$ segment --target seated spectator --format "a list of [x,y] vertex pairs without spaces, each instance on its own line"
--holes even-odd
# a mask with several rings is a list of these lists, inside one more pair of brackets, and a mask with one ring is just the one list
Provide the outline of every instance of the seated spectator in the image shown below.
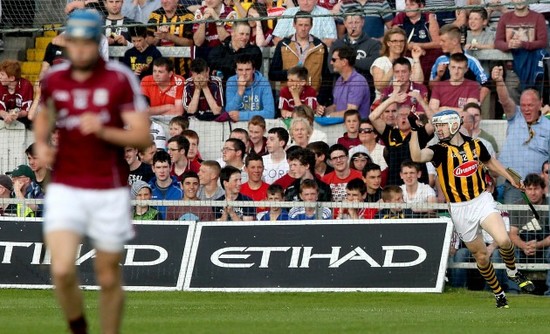
[[317,185],[317,190],[318,198],[315,199],[322,202],[328,202],[332,200],[332,192],[330,186],[328,185],[315,175],[315,156],[313,152],[307,149],[301,149],[303,148],[294,150],[288,155],[289,169],[289,174],[294,178],[294,182],[285,190],[285,201],[297,201],[301,198],[299,196],[300,184],[307,180],[313,180]]
[[152,166],[153,162],[153,157],[154,155],[157,151],[157,147],[154,141],[152,141],[150,146],[144,149],[142,149],[138,150],[138,156],[139,160],[151,166]]
[[[434,189],[429,184],[425,184],[418,181],[422,172],[421,172],[418,164],[409,160],[401,162],[401,170],[400,175],[404,183],[400,186],[403,192],[403,197],[404,203],[436,203],[437,201],[436,195]],[[433,210],[422,208],[417,208],[412,210],[415,212],[433,212]]]
[[[259,18],[264,18],[268,17],[267,8],[266,4],[257,2],[253,2],[246,12],[246,17],[254,19],[247,21],[251,28],[250,41],[249,39],[250,44],[255,45],[259,47],[270,47],[274,46],[273,39],[273,29],[269,28],[268,21],[266,20],[255,20]],[[240,2],[236,2],[235,4],[240,4]]]
[[[187,205],[175,206],[170,206],[167,211],[166,220],[195,221],[214,221],[214,214],[211,207],[185,204]],[[197,195],[199,188],[199,177],[196,172],[188,171],[183,174],[181,178],[182,182],[183,196],[183,201],[193,202],[194,201],[199,201]]]
[[366,119],[360,121],[358,132],[358,136],[360,143],[360,145],[354,147],[349,150],[350,157],[357,153],[362,152],[366,153],[372,160],[372,162],[380,166],[381,170],[383,171],[386,176],[383,177],[385,182],[387,175],[387,170],[388,166],[384,157],[384,149],[386,148],[377,141],[377,134],[370,120]]
[[[11,176],[13,183],[13,189],[16,199],[40,199],[44,198],[44,193],[36,181],[36,177],[31,168],[27,165],[20,165],[11,172]],[[42,217],[43,206],[35,204],[17,204],[17,217]]]
[[246,147],[244,143],[241,139],[233,138],[228,138],[225,142],[221,150],[222,154],[222,163],[219,165],[224,167],[228,165],[237,168],[241,173],[240,178],[242,178],[243,182],[246,182],[248,178],[246,173],[244,160],[246,152]]
[[247,22],[236,22],[233,26],[230,37],[226,38],[222,43],[211,50],[208,57],[208,62],[212,73],[216,73],[224,83],[232,76],[235,74],[236,63],[236,59],[242,55],[248,55],[251,59],[255,69],[259,70],[262,66],[262,62],[263,58],[261,49],[257,46],[250,44],[249,39],[251,29]]
[[153,178],[154,174],[150,165],[146,163],[141,161],[138,154],[138,149],[131,147],[124,147],[124,157],[129,166],[129,171],[128,182],[130,186],[137,181],[143,181],[147,183]]
[[[285,221],[289,220],[289,216],[287,210],[281,207],[274,207],[269,207],[269,211],[267,211],[261,215],[260,221]],[[267,200],[271,202],[282,202],[284,199],[284,190],[281,185],[271,184],[267,189]]]
[[204,59],[198,58],[192,61],[190,68],[191,76],[185,80],[185,86],[183,96],[183,107],[187,115],[196,117],[198,120],[209,121],[216,119],[221,113],[224,105],[223,88],[220,78],[214,76],[210,76],[210,71],[208,65]]
[[330,146],[326,143],[321,141],[314,141],[316,142],[311,142],[305,147],[312,151],[315,155],[315,174],[321,178],[325,175],[330,173],[334,170],[332,166],[328,164]]
[[[475,120],[474,116],[470,113],[464,112],[462,116],[462,119],[463,125],[460,130],[461,133],[464,134],[469,137],[473,138],[473,131]],[[496,158],[496,153],[491,143],[486,140],[482,138],[477,138],[486,148],[488,152],[491,156]],[[475,104],[477,103],[472,103]]]
[[181,178],[185,172],[190,171],[197,173],[199,171],[200,165],[198,162],[187,159],[187,153],[188,153],[190,144],[186,137],[180,135],[170,138],[167,143],[167,150],[170,156],[172,164],[170,170],[170,175],[175,177],[181,183]]
[[130,43],[130,35],[128,29],[128,25],[136,24],[137,22],[123,15],[121,11],[122,7],[122,0],[107,0],[103,2],[107,13],[105,20],[105,35],[107,38],[110,46],[125,46],[132,47],[132,43]]
[[355,50],[346,46],[339,48],[335,48],[332,52],[331,63],[335,72],[340,75],[335,83],[332,94],[333,98],[333,104],[326,107],[320,104],[317,109],[317,114],[321,116],[339,117],[343,117],[346,110],[355,109],[359,111],[361,118],[368,117],[370,110],[370,93],[368,88],[368,84],[365,78],[356,71],[354,67],[357,55]]
[[128,0],[124,0],[122,8],[122,15],[130,18],[135,21],[143,23],[147,23],[149,19],[152,12],[157,9],[161,7],[161,0],[134,0],[130,1]]
[[227,83],[226,102],[226,108],[232,121],[249,121],[254,115],[259,115],[267,119],[274,119],[274,103],[270,83],[260,72],[256,70],[253,59],[249,55],[243,54],[236,58],[236,75],[230,77]]
[[385,28],[390,28],[393,17],[389,2],[385,0],[378,1],[358,0],[342,0],[339,15],[344,15],[350,11],[358,11],[362,12],[365,22],[365,24],[361,27],[363,32],[368,36],[379,39],[381,39],[384,34]]
[[[482,50],[490,50],[495,48],[494,44],[495,38],[495,31],[487,28],[488,22],[488,14],[486,9],[483,8],[471,9],[468,18],[468,24],[469,30],[467,31],[466,42],[463,49],[468,50],[468,53],[477,58],[477,51]],[[490,61],[486,61],[480,60],[480,63],[487,73],[490,69]]]
[[[392,83],[393,73],[393,63],[396,59],[404,56],[408,49],[407,42],[407,36],[404,30],[398,27],[394,27],[386,31],[383,38],[381,52],[381,56],[376,59],[371,66],[370,71],[373,77],[376,90],[376,95],[375,100],[379,99],[383,90]],[[422,84],[424,80],[424,76],[420,64],[420,58],[423,52],[422,48],[417,45],[411,51],[412,58],[406,58],[410,61],[412,70],[410,77],[411,81]]]
[[[251,198],[240,193],[241,187],[241,174],[240,170],[232,166],[226,166],[220,170],[220,183],[225,192],[225,194],[218,200],[233,201],[248,201],[252,202]],[[215,208],[216,219],[220,221],[250,221],[255,220],[256,212],[254,206],[238,207],[232,207],[228,205],[228,206],[221,208]]]
[[268,132],[266,147],[269,154],[262,156],[264,168],[263,179],[267,184],[271,184],[278,179],[287,173],[289,169],[289,166],[286,157],[285,148],[289,140],[289,134],[283,127],[273,127]]
[[198,133],[193,130],[189,129],[182,131],[182,135],[188,140],[190,145],[187,153],[187,157],[190,164],[194,164],[199,167],[202,162],[202,159],[199,150],[199,137]]
[[[375,216],[376,219],[398,219],[413,218],[414,214],[412,210],[407,208],[403,209],[399,207],[394,207],[390,208],[385,208],[378,211]],[[393,185],[389,185],[384,188],[382,192],[382,203],[404,203],[403,196],[403,190],[398,186]]]
[[514,71],[518,75],[520,82],[520,88],[536,87],[540,91],[542,88],[542,77],[544,74],[543,58],[549,54],[545,49],[548,48],[548,34],[544,16],[534,11],[530,10],[528,4],[523,1],[513,0],[514,10],[503,14],[497,28],[495,39],[495,47],[504,52],[512,51],[514,59],[513,63]]
[[21,64],[16,60],[5,60],[0,63],[0,118],[8,125],[16,121],[23,123],[29,130],[31,123],[27,116],[28,112],[33,100],[33,86],[28,80],[21,77]]
[[544,195],[545,193],[548,198],[548,195],[550,195],[549,190],[549,161],[547,160],[542,164],[541,171],[541,177],[545,182],[545,184]]
[[432,86],[432,92],[429,104],[430,108],[435,112],[446,110],[454,110],[461,114],[464,106],[469,103],[480,103],[480,86],[476,81],[465,79],[464,75],[468,69],[468,58],[462,53],[455,53],[450,56],[449,71],[450,69],[450,79],[444,81],[434,82]]
[[[193,14],[186,9],[183,5],[178,4],[178,0],[162,0],[161,7],[151,13],[149,20],[149,29],[154,32],[154,44],[157,46],[192,46],[194,36],[191,24],[184,24],[184,21],[193,21]],[[177,74],[184,75],[188,75],[189,71],[188,67],[190,60],[185,58],[175,58],[171,60],[175,65],[175,70]],[[170,22],[170,26],[165,24]]]
[[[332,219],[332,213],[330,209],[325,207],[321,208],[320,216],[317,218],[317,211],[316,207],[312,206],[306,207],[292,207],[289,212],[289,216],[290,220],[305,220]],[[306,179],[300,183],[299,188],[299,197],[302,202],[309,203],[316,203],[319,199],[319,189],[318,185],[316,181],[312,179]]]
[[[305,67],[308,71],[309,76],[307,83],[313,87],[319,93],[319,97],[323,98],[322,93],[327,92],[330,84],[331,77],[328,67],[328,62],[327,58],[328,50],[327,46],[322,42],[319,36],[312,33],[312,22],[319,18],[312,18],[307,12],[299,11],[293,19],[293,25],[295,32],[281,37],[285,37],[277,43],[271,62],[269,70],[269,79],[272,81],[280,81],[283,85],[288,77],[288,70],[296,66]],[[285,19],[279,21],[276,30],[279,26]]]
[[470,114],[474,119],[472,128],[469,136],[475,139],[481,139],[485,141],[484,144],[488,147],[487,143],[489,143],[492,147],[496,157],[499,151],[498,145],[494,136],[481,128],[481,124],[482,116],[481,107],[476,103],[468,103],[463,108],[464,112]]
[[170,120],[169,125],[169,137],[171,138],[178,135],[182,135],[184,131],[188,129],[189,127],[189,119],[182,116],[175,116]]
[[[245,160],[245,169],[248,176],[248,180],[241,185],[240,193],[251,198],[252,200],[257,202],[266,200],[267,196],[267,189],[270,185],[262,180],[264,170],[264,166],[262,157],[254,154],[247,156]],[[267,208],[257,207],[256,210],[259,213],[267,210]]]
[[369,202],[372,203],[377,202],[381,199],[382,195],[382,190],[381,186],[382,178],[382,173],[380,169],[380,166],[374,163],[368,163],[363,169],[362,173],[363,179],[367,188],[367,194],[365,202]]
[[[170,175],[171,159],[169,154],[165,151],[157,151],[153,157],[153,163],[152,165],[155,176],[149,181],[152,191],[152,200],[181,200],[183,196],[183,193],[180,185],[176,177]],[[165,206],[156,206],[162,217],[166,217],[167,207]]]
[[360,145],[361,143],[358,137],[359,124],[361,118],[358,110],[354,109],[349,109],[344,112],[344,125],[346,131],[342,137],[338,138],[337,143],[343,145],[349,150],[354,147]]
[[328,141],[328,137],[326,133],[321,130],[314,127],[315,110],[306,105],[303,105],[294,107],[293,116],[295,118],[305,118],[308,122],[311,128],[312,128],[312,132],[309,138],[309,143],[317,141],[321,141],[326,143]]
[[[25,151],[25,154],[27,158],[28,165],[33,172],[35,176],[38,187],[37,193],[45,193],[46,187],[49,182],[51,178],[51,167],[46,165],[42,159],[35,150],[35,146],[33,142],[33,144],[29,145]],[[40,210],[42,210],[42,205],[39,205]]]
[[[367,194],[367,190],[366,186],[364,182],[361,178],[357,178],[349,181],[346,186],[346,196],[342,203],[361,203],[365,202]],[[334,218],[341,219],[372,219],[376,213],[377,209],[367,208],[344,208],[339,210],[339,214]]]
[[202,161],[202,163],[198,173],[200,186],[197,196],[200,200],[217,200],[224,195],[224,191],[219,184],[219,176],[221,168],[218,162],[212,160]]
[[310,141],[310,138],[312,134],[313,130],[310,124],[305,118],[300,118],[296,117],[292,119],[290,126],[290,137],[292,140],[291,146],[298,146],[302,148],[306,147]]
[[146,40],[147,34],[147,29],[143,26],[138,26],[134,27],[129,27],[129,33],[133,46],[125,52],[124,56],[121,60],[121,62],[128,66],[140,80],[149,75],[153,75],[153,62],[157,59],[162,57],[160,51],[153,45],[149,45]]
[[[10,177],[6,175],[0,175],[0,200],[4,199],[8,199],[12,198],[13,187],[13,183]],[[0,205],[0,216],[10,216],[14,217],[17,216],[17,208],[16,204],[8,204],[2,201]]]
[[[334,20],[330,15],[330,11],[317,5],[317,0],[310,1],[306,0],[297,0],[298,4],[298,7],[289,8],[283,12],[282,16],[295,18],[298,16],[298,12],[307,12],[301,15],[309,15],[313,18],[312,23],[311,35],[312,35],[320,39],[325,45],[330,46],[337,37],[336,25]],[[294,19],[287,18],[277,20],[277,24],[273,32],[274,40],[274,44],[276,45],[283,39],[296,33],[296,29],[292,23]]]
[[307,84],[309,77],[307,68],[303,66],[297,66],[287,69],[287,85],[281,88],[279,98],[279,108],[281,112],[281,116],[283,119],[292,118],[294,109],[296,106],[306,105],[314,110],[318,107],[317,98],[317,91],[311,86]]
[[373,162],[366,152],[356,152],[355,154],[351,155],[350,154],[349,163],[351,169],[359,171],[361,173],[363,169],[368,163],[372,163]]
[[330,186],[332,193],[332,202],[339,202],[343,201],[346,195],[346,184],[351,180],[357,178],[361,178],[362,176],[361,172],[351,169],[349,165],[349,154],[347,149],[342,144],[335,144],[330,147],[329,154],[334,171],[326,175],[322,178],[323,182]]
[[[156,221],[162,219],[160,212],[155,208],[146,204],[136,204],[133,210],[133,220],[139,220]],[[151,186],[147,183],[141,180],[136,180],[131,186],[131,199],[141,201],[152,200],[152,190]]]
[[257,115],[252,117],[248,123],[249,145],[249,150],[246,154],[254,154],[259,156],[263,156],[267,154],[267,148],[266,146],[267,142],[267,138],[265,137],[266,127],[266,120],[261,116]]
[[250,137],[247,130],[246,130],[242,128],[235,128],[231,130],[229,138],[233,138],[241,140],[245,145],[245,151],[243,154],[243,162],[246,155],[248,151],[249,153],[251,149],[250,146]]
[[211,22],[195,23],[192,27],[194,45],[197,47],[195,57],[198,58],[208,59],[209,53],[214,47],[222,44],[224,40],[230,36],[231,32],[231,24],[229,21],[223,22],[218,20],[226,19],[229,20],[236,18],[237,14],[230,6],[226,6],[222,0],[205,0],[204,5],[195,11],[194,20],[211,20]]

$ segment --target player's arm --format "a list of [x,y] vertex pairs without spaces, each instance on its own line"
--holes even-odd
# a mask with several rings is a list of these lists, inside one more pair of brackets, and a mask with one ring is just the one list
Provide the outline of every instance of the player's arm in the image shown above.
[[505,167],[495,158],[491,157],[491,159],[485,162],[484,163],[491,172],[494,173],[499,174],[497,175],[502,176],[508,180],[514,187],[518,188],[521,188],[522,186],[521,184],[517,184],[514,178],[514,177],[507,172]]
[[417,131],[411,131],[411,137],[409,143],[410,154],[413,161],[419,163],[423,163],[431,161],[433,157],[434,153],[431,148],[427,148],[421,149],[419,144],[418,135]]
[[97,113],[87,112],[81,115],[81,120],[80,130],[83,135],[87,135],[94,134],[99,138],[113,144],[120,146],[131,146],[140,149],[150,147],[151,141],[149,131],[149,120],[145,112],[126,111],[121,114],[122,119],[125,125],[125,128],[120,128],[104,125]]

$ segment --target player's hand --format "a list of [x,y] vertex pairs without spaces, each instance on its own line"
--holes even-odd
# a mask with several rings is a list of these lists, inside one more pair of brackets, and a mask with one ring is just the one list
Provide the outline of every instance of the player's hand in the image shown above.
[[80,117],[80,130],[83,135],[89,135],[93,134],[97,136],[104,130],[103,124],[99,115],[95,113],[89,112],[84,112]]
[[45,143],[37,142],[36,141],[34,148],[36,152],[36,154],[39,160],[44,162],[45,165],[49,167],[52,166],[55,160],[56,153],[56,149],[53,147]]
[[504,82],[504,81],[503,77],[504,71],[502,66],[494,66],[491,72],[491,78],[496,82]]
[[407,117],[409,123],[412,131],[416,131],[420,130],[423,126],[418,116],[419,115],[417,115],[411,111]]

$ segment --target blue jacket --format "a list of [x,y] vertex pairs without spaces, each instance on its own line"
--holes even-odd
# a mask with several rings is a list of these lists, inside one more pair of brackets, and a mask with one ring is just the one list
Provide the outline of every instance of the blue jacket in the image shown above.
[[[171,176],[172,182],[163,195],[156,182],[156,177],[152,178],[149,183],[152,189],[152,200],[182,200],[183,196],[183,192],[177,179],[175,176]],[[162,217],[166,217],[167,206],[157,206],[158,211],[161,213]]]
[[238,95],[237,75],[230,77],[227,82],[226,91],[226,111],[239,111],[239,121],[249,121],[253,116],[258,115],[262,116],[265,119],[274,119],[275,112],[273,94],[272,96],[271,86],[269,82],[259,71],[255,71],[253,84],[245,88],[243,96]]

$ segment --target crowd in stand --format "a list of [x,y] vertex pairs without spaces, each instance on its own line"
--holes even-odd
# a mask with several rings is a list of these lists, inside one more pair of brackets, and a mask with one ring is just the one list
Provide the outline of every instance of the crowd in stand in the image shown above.
[[[548,42],[546,18],[519,2],[509,6],[442,12],[414,11],[440,5],[454,6],[456,2],[413,0],[368,2],[364,0],[323,1],[307,0],[287,1],[284,13],[269,2],[242,3],[230,0],[102,1],[69,2],[68,11],[84,5],[103,11],[107,26],[103,42],[104,58],[108,62],[108,46],[128,46],[122,62],[135,74],[150,108],[152,146],[142,151],[128,146],[122,153],[129,166],[131,191],[135,200],[234,201],[262,201],[422,203],[445,203],[434,165],[413,163],[409,149],[410,131],[416,131],[422,148],[435,141],[431,117],[442,110],[457,110],[463,118],[462,135],[478,139],[491,155],[517,170],[525,180],[528,196],[534,204],[545,204],[548,191],[548,144],[550,136],[550,120],[544,117],[546,108],[541,97],[544,81],[543,59],[547,54]],[[408,218],[433,216],[438,213],[428,208],[399,209],[303,207],[209,207],[198,204],[181,206],[135,205],[135,220],[181,220],[208,221],[336,219]],[[31,129],[33,117],[39,112],[40,87],[22,78],[19,62],[7,60],[0,64],[0,116],[7,127],[18,121]],[[31,144],[26,152],[29,162],[0,177],[0,197],[43,198],[50,167],[39,162]],[[525,212],[510,218],[510,236],[526,260],[550,257],[550,233],[547,218],[531,225],[531,215]],[[200,134],[189,128],[189,117],[206,122],[248,122],[246,129],[235,128],[224,143],[218,160],[203,160],[199,151]],[[486,111],[492,94],[509,126],[504,146],[499,148],[493,135],[480,128],[481,117],[495,113]],[[41,76],[47,75],[48,68],[64,61],[62,33],[47,48]],[[41,216],[41,205],[10,204],[0,208],[1,214],[22,217]],[[313,126],[315,122],[344,123],[345,133],[334,143],[327,142],[327,135]],[[489,48],[511,53],[514,60],[504,63],[477,60],[475,53]],[[163,58],[157,46],[192,46],[192,58]],[[505,182],[494,194],[505,203],[521,203],[521,193]],[[270,67],[262,72],[262,47],[274,47]],[[519,91],[506,85],[506,74],[519,76]],[[286,126],[268,128],[265,119],[281,118]],[[275,20],[255,20],[280,13],[294,17]],[[457,242],[457,262],[468,251]],[[464,285],[464,278],[457,273],[453,285]],[[486,185],[495,187],[496,181],[487,173]],[[417,126],[411,124],[410,115],[420,118]],[[391,13],[397,7],[407,11]],[[497,24],[492,18],[502,15]],[[232,20],[249,17],[250,21]]]

